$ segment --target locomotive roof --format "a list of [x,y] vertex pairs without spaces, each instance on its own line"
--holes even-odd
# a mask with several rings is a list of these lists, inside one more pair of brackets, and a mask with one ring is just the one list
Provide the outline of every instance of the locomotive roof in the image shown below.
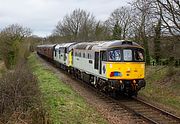
[[81,49],[92,50],[97,50],[102,49],[100,50],[116,47],[123,47],[125,46],[132,47],[136,46],[134,47],[140,47],[142,48],[140,45],[135,42],[127,40],[115,40],[111,41],[102,41],[86,42],[75,44],[77,45],[73,48],[77,49]]
[[52,47],[53,47],[57,44],[46,44],[42,45],[38,45],[37,47],[47,47],[45,48]]
[[67,48],[76,43],[74,42],[70,43],[65,43],[57,44],[55,47],[55,49],[63,48]]

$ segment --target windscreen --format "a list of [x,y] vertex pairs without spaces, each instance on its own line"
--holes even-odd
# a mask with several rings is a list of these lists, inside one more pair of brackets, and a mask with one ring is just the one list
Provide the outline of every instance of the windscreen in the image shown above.
[[134,52],[134,57],[135,61],[144,61],[144,51],[141,49],[135,49]]
[[120,49],[112,49],[108,51],[108,61],[120,61],[118,62],[123,61],[128,61],[137,62],[144,61],[144,50],[140,48],[128,48],[122,49],[118,48]]
[[133,60],[132,57],[133,57],[132,54],[132,50],[130,49],[124,49],[123,52],[124,57],[124,61],[132,61]]
[[108,55],[109,61],[121,61],[121,51],[119,50],[112,50],[108,52]]

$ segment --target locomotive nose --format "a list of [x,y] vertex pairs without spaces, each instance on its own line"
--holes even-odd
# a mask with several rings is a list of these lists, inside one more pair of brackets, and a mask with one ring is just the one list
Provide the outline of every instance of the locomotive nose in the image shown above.
[[139,64],[135,64],[137,65],[131,65],[125,69],[124,73],[126,74],[124,74],[126,79],[135,79],[144,78],[144,68],[141,68]]

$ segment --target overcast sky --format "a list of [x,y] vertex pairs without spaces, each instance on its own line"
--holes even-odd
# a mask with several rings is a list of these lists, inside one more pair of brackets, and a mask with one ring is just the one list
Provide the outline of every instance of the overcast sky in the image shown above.
[[58,21],[62,19],[65,15],[70,13],[75,9],[80,8],[92,13],[96,18],[97,20],[101,20],[103,21],[107,19],[113,10],[119,7],[127,5],[127,1],[128,2],[132,0],[0,0],[0,30],[1,30],[6,26],[16,23],[21,25],[32,29],[34,35],[36,35],[44,37],[50,35],[55,27]]

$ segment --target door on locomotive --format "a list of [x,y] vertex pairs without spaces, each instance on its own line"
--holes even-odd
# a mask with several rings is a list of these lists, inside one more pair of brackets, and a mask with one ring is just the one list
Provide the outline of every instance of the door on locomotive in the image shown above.
[[103,76],[104,72],[103,74],[103,64],[106,64],[104,62],[108,61],[107,60],[107,52],[105,51],[101,51],[99,52],[95,52],[94,61],[94,69],[98,70],[98,73]]
[[[99,70],[99,74],[101,74],[105,73],[104,71],[105,67],[104,69],[105,66],[105,62],[107,61],[107,52],[105,51],[100,51],[100,63],[99,61],[100,65]],[[103,66],[104,64],[104,68]]]
[[94,61],[94,69],[98,70],[99,68],[99,52],[95,52]]

